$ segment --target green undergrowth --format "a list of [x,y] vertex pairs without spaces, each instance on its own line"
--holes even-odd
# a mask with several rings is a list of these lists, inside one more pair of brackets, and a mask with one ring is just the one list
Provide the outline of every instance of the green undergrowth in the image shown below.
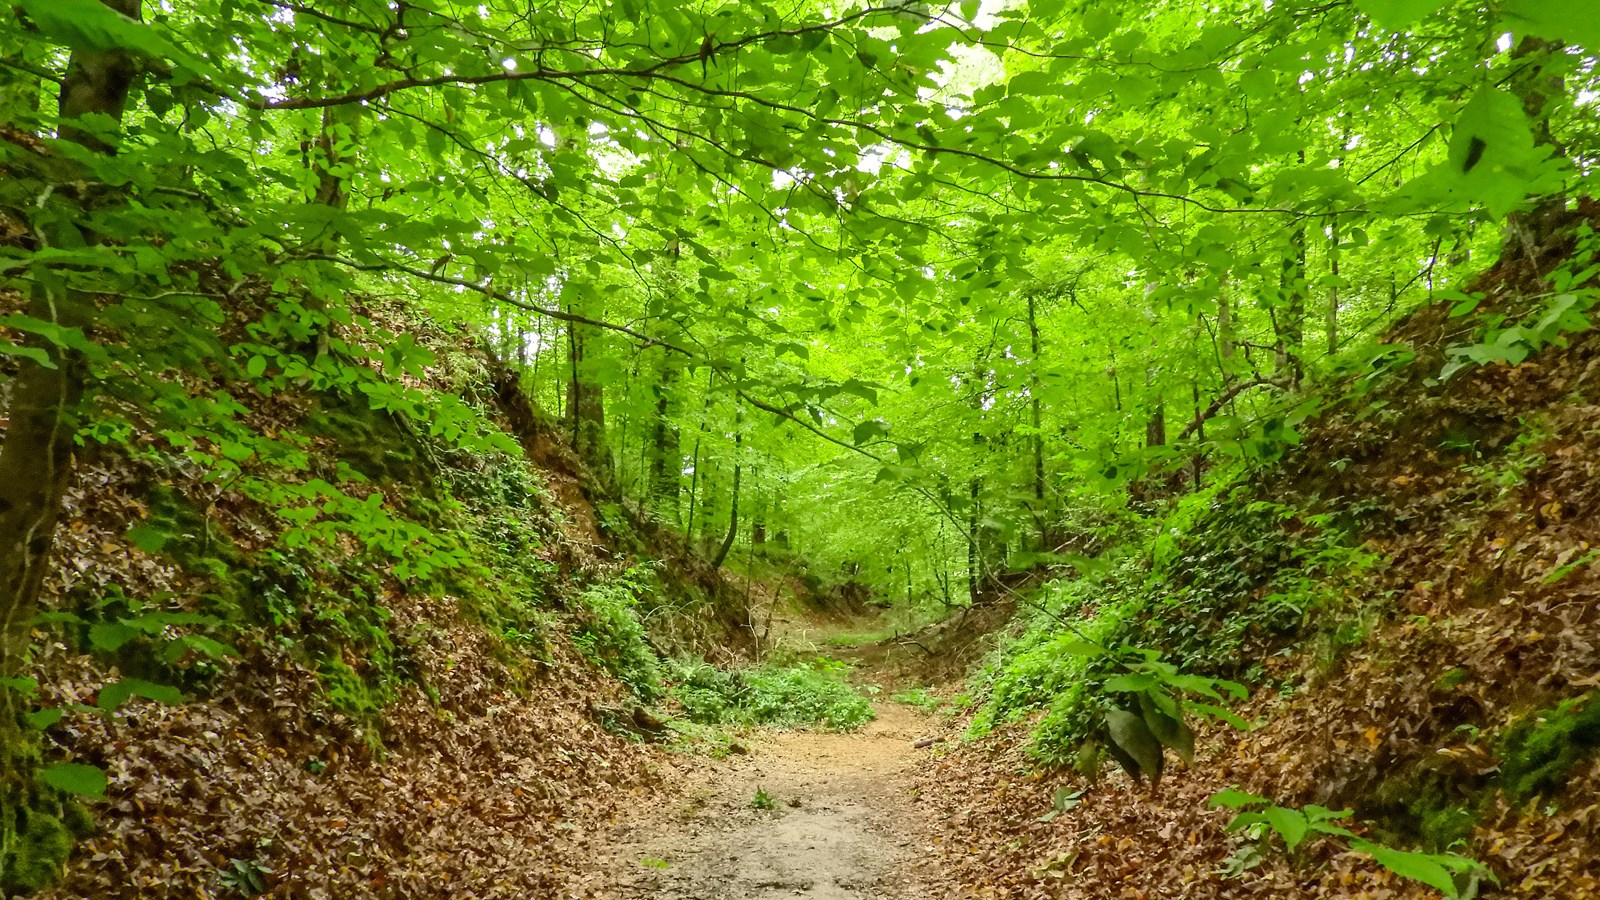
[[917,709],[927,714],[932,714],[948,708],[948,702],[924,687],[916,687],[893,695],[890,699],[894,702]]
[[1191,714],[1221,715],[1222,685],[1264,683],[1266,657],[1321,635],[1325,655],[1331,658],[1353,644],[1358,634],[1340,631],[1364,616],[1380,561],[1353,538],[1353,514],[1310,513],[1286,504],[1253,500],[1242,490],[1220,486],[1182,499],[1168,516],[1139,523],[1092,560],[1079,561],[1071,574],[1047,582],[1027,597],[1019,625],[985,661],[973,678],[972,691],[981,701],[968,733],[980,737],[1001,725],[1032,717],[1030,753],[1046,765],[1081,765],[1086,747],[1106,742],[1107,721],[1150,701],[1177,708],[1188,702]]
[[655,588],[653,570],[649,565],[639,565],[616,577],[591,585],[579,594],[580,623],[574,635],[574,643],[586,657],[618,678],[645,702],[655,702],[664,692],[660,659],[649,644],[645,627],[639,613],[641,598]]
[[870,701],[847,682],[848,665],[833,660],[819,658],[803,663],[732,670],[724,670],[700,661],[672,661],[666,664],[670,698],[683,717],[694,724],[729,727],[759,726],[780,727],[819,727],[840,732],[861,728],[875,716]]

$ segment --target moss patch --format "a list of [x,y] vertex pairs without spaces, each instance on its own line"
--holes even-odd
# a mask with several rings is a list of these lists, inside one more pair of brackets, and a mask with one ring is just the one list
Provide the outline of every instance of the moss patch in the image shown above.
[[1500,742],[1501,768],[1501,787],[1509,798],[1519,803],[1560,789],[1573,769],[1590,757],[1600,745],[1600,691],[1592,691],[1587,694],[1525,716],[1510,728]]

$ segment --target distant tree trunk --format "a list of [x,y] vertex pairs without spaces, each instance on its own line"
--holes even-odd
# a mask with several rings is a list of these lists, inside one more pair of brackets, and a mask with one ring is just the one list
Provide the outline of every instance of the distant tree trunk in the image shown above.
[[1280,279],[1280,296],[1283,301],[1282,314],[1276,317],[1278,329],[1275,351],[1275,375],[1297,390],[1303,378],[1304,334],[1306,302],[1306,232],[1303,225],[1291,231],[1289,250],[1284,257]]
[[694,543],[696,513],[698,512],[697,497],[701,480],[702,441],[707,431],[711,405],[715,374],[715,370],[708,370],[708,377],[699,430],[694,444],[690,496],[688,501],[689,513],[684,533],[690,544]]
[[[969,601],[975,606],[979,598],[981,557],[982,558],[979,535],[981,479],[975,474],[969,484],[968,546],[967,561],[967,577]],[[981,443],[981,434],[974,433],[974,444]]]
[[[23,675],[42,585],[50,563],[58,517],[74,464],[74,443],[88,372],[82,355],[31,334],[24,341],[50,361],[48,366],[21,356],[11,385],[7,432],[0,450],[0,679]],[[38,762],[36,734],[19,719],[27,704],[20,691],[0,687],[0,861],[22,859],[33,865],[64,865],[66,847],[57,847],[49,830],[28,829],[29,817],[50,815],[34,808],[40,795],[32,773]],[[74,124],[83,117],[97,114],[120,124],[138,69],[127,52],[79,50],[71,55],[59,93],[60,137],[96,153],[113,153],[115,148]],[[79,291],[40,283],[29,300],[27,314],[66,329],[90,329],[95,319],[96,297]],[[52,231],[53,225],[39,228],[51,245],[98,244],[102,237],[89,230],[87,209],[70,231]],[[106,0],[106,6],[130,18],[140,18],[140,0]]]
[[590,326],[571,323],[567,329],[569,337],[570,373],[567,401],[570,434],[575,449],[580,457],[603,477],[610,476],[609,456],[605,446],[606,429],[602,388],[593,382],[592,363],[589,358],[592,336],[587,333]]
[[680,430],[672,418],[677,366],[671,355],[664,352],[658,379],[654,387],[656,401],[650,442],[648,486],[649,506],[659,517],[665,514],[675,523],[681,521],[678,503],[681,482],[682,466]]
[[1034,507],[1033,512],[1039,550],[1047,549],[1050,542],[1048,534],[1049,511],[1047,507],[1044,456],[1044,435],[1042,425],[1041,377],[1039,373],[1041,350],[1040,333],[1037,320],[1035,294],[1028,292],[1028,322],[1031,354],[1030,369],[1030,409],[1032,430],[1032,480]]
[[1337,216],[1330,217],[1328,251],[1330,280],[1325,319],[1325,328],[1327,335],[1327,352],[1331,356],[1337,352],[1339,344],[1339,308],[1340,240]]
[[[1565,94],[1566,86],[1559,67],[1548,66],[1548,60],[1564,52],[1562,43],[1528,35],[1521,38],[1511,54],[1514,71],[1509,87],[1521,100],[1529,121],[1532,125],[1535,144],[1552,148],[1557,155],[1566,156],[1566,149],[1555,140],[1547,111],[1551,101]],[[1556,194],[1539,200],[1532,209],[1514,212],[1508,217],[1505,236],[1502,242],[1502,256],[1520,257],[1537,262],[1567,228],[1566,199],[1564,194]]]
[[535,317],[532,322],[534,343],[535,347],[532,360],[531,372],[529,374],[529,390],[537,405],[541,396],[540,392],[539,369],[546,350],[543,334],[543,318]]
[[[1150,414],[1146,422],[1145,446],[1149,448],[1165,446],[1167,442],[1167,433],[1165,415],[1165,402],[1162,393],[1158,390],[1154,392]],[[1145,381],[1147,388],[1158,387],[1159,375],[1157,366],[1147,366]]]
[[713,567],[720,567],[726,559],[736,539],[738,525],[742,462],[740,451],[742,447],[742,411],[736,395],[734,402],[735,410],[735,436],[734,463],[728,528],[720,547],[712,562]]
[[1217,322],[1217,350],[1223,385],[1226,386],[1235,376],[1233,364],[1237,349],[1237,336],[1231,301],[1228,291],[1227,277],[1225,272],[1219,284]]
[[[1204,422],[1199,385],[1196,381],[1192,386],[1192,395],[1194,411],[1194,429],[1199,442],[1204,442]],[[1202,474],[1204,458],[1202,451],[1196,450],[1191,458],[1191,471],[1194,491],[1199,491],[1202,486]]]
[[[768,491],[758,489],[756,493],[757,499],[751,519],[750,542],[752,548],[767,543],[767,519],[771,505]],[[760,484],[757,471],[752,471],[752,480]]]
[[[726,559],[735,541],[737,535],[742,466],[736,461],[733,471],[732,486],[728,527],[720,546],[711,562],[713,567],[720,567]],[[742,442],[740,437],[736,436],[736,447]]]

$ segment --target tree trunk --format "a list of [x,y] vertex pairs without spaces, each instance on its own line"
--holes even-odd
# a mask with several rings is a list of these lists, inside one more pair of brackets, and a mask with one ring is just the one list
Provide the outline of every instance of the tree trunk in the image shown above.
[[1044,456],[1044,437],[1042,425],[1041,377],[1039,373],[1041,350],[1040,332],[1038,327],[1035,295],[1031,291],[1028,295],[1028,322],[1031,354],[1030,371],[1030,412],[1033,431],[1032,442],[1032,480],[1034,507],[1033,513],[1039,549],[1044,551],[1049,545]]
[[[1558,70],[1552,74],[1546,60],[1565,51],[1562,43],[1528,35],[1521,38],[1511,55],[1515,71],[1509,86],[1521,101],[1532,127],[1536,145],[1552,147],[1557,155],[1566,156],[1566,150],[1555,139],[1550,127],[1550,117],[1546,112],[1551,101],[1565,94],[1565,80]],[[1537,264],[1548,250],[1559,243],[1558,238],[1573,220],[1567,215],[1565,194],[1556,194],[1539,200],[1532,209],[1514,212],[1508,217],[1505,236],[1502,243],[1502,255],[1511,258],[1520,257]]]
[[572,323],[568,328],[571,361],[568,394],[569,427],[574,447],[580,458],[604,478],[612,474],[606,446],[604,405],[602,389],[593,382],[592,364],[590,359],[592,335],[586,333],[591,326]]
[[1331,356],[1337,352],[1339,344],[1339,287],[1340,241],[1337,217],[1330,217],[1328,249],[1330,281],[1325,317],[1325,328],[1327,335],[1327,352]]
[[[88,370],[80,354],[29,334],[26,343],[47,355],[49,366],[21,357],[11,388],[8,429],[0,453],[0,677],[17,677],[24,672],[41,588],[49,566],[60,508],[72,471],[79,410]],[[43,816],[32,770],[38,763],[36,733],[24,727],[19,718],[26,704],[21,692],[0,687],[0,860],[21,859],[50,866],[64,863],[65,849],[53,845],[49,831],[26,827],[30,816]],[[131,57],[123,51],[77,51],[71,55],[59,95],[60,137],[98,153],[112,153],[115,148],[73,125],[81,117],[100,114],[120,123],[138,70]],[[90,330],[96,313],[94,296],[41,284],[30,299],[27,314],[65,328]],[[140,18],[140,0],[105,0],[107,6],[131,18]],[[61,236],[93,245],[100,237],[82,227],[77,234]],[[0,884],[9,884],[17,873],[0,870]]]
[[[1149,448],[1165,446],[1167,442],[1167,433],[1165,417],[1165,402],[1160,392],[1156,391],[1153,397],[1151,410],[1146,423],[1145,446]],[[1159,376],[1156,366],[1147,366],[1145,380],[1147,388],[1158,387]]]
[[[742,466],[736,461],[733,471],[732,488],[730,504],[730,515],[728,527],[722,542],[711,563],[713,567],[719,567],[723,565],[735,541],[737,535]],[[736,435],[736,448],[741,440]]]
[[1231,301],[1228,292],[1227,275],[1224,273],[1219,284],[1217,322],[1217,348],[1219,367],[1221,371],[1223,384],[1228,384],[1235,376],[1233,364],[1237,349],[1237,336]]
[[734,460],[729,524],[721,545],[712,562],[712,567],[720,567],[726,559],[735,541],[737,535],[742,465],[740,451],[742,447],[742,410],[736,397],[734,402],[735,406],[735,437]]
[[653,426],[650,441],[650,465],[647,488],[650,508],[660,517],[665,512],[675,524],[681,520],[678,504],[680,491],[682,462],[680,430],[671,417],[677,374],[677,366],[670,353],[664,351],[659,377],[654,389],[656,402]]
[[1283,313],[1277,317],[1278,325],[1275,359],[1275,376],[1286,381],[1297,390],[1304,376],[1304,337],[1306,298],[1306,232],[1303,225],[1291,232],[1289,251],[1284,257],[1280,279],[1280,296],[1284,302]]
[[[979,600],[981,552],[979,544],[979,507],[981,488],[981,481],[975,474],[970,481],[968,528],[967,575],[969,602],[975,606]],[[974,433],[974,444],[980,441],[981,435]]]
[[697,505],[699,486],[702,481],[701,473],[702,443],[708,428],[715,374],[715,370],[708,370],[708,379],[699,430],[695,441],[692,459],[691,489],[688,501],[689,515],[684,531],[686,539],[693,545],[695,533],[695,522],[698,509]]

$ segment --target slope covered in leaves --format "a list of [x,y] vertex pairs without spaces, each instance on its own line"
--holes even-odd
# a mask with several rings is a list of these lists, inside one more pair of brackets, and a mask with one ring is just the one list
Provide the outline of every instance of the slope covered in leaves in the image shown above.
[[[305,897],[393,896],[578,897],[600,876],[581,867],[595,828],[655,783],[647,756],[609,714],[660,688],[655,647],[733,658],[749,640],[740,591],[614,500],[465,330],[449,330],[363,303],[349,326],[329,324],[320,343],[262,335],[290,308],[261,299],[236,315],[227,332],[255,355],[276,347],[271,373],[296,365],[333,377],[288,379],[269,391],[227,376],[181,378],[167,397],[231,404],[234,427],[225,432],[157,428],[137,405],[111,403],[104,416],[126,415],[146,436],[93,448],[76,471],[71,488],[30,674],[48,771],[106,775],[105,795],[45,818],[8,869],[18,886],[51,882],[75,828],[83,839],[53,897],[193,897],[272,890]],[[402,323],[413,360],[390,368],[361,348],[384,346]],[[479,438],[440,437],[441,410],[455,410]],[[195,458],[211,451],[232,464],[224,478]],[[94,784],[68,784],[78,794],[100,794]],[[650,639],[639,617],[658,625]]]
[[[1517,364],[1501,361],[1440,373],[1471,347],[1493,344],[1504,330],[1546,324],[1563,291],[1593,279],[1596,242],[1583,227],[1580,247],[1565,243],[1531,260],[1515,252],[1471,285],[1470,301],[1428,306],[1396,325],[1387,340],[1410,361],[1349,380],[1281,462],[1255,472],[1164,526],[1150,556],[1145,545],[1113,571],[1097,570],[1041,595],[1029,629],[1008,639],[975,681],[981,740],[942,759],[925,778],[922,797],[945,822],[944,852],[958,895],[1022,897],[1425,897],[1441,893],[1577,898],[1600,896],[1600,726],[1600,556],[1593,538],[1600,530],[1600,337],[1580,322],[1550,332],[1541,350]],[[1119,770],[1091,781],[1071,771],[1085,742],[1116,740],[1094,723],[1129,699],[1111,679],[1119,671],[1065,652],[1040,654],[1037,631],[1055,648],[1086,638],[1158,651],[1188,673],[1243,681],[1252,696],[1234,709],[1251,727],[1198,723],[1193,766],[1171,765],[1158,785],[1140,788]],[[1209,808],[1208,799],[1232,786],[1269,799],[1286,812],[1333,809],[1339,824],[1392,850],[1387,859],[1353,851],[1350,838],[1292,830],[1295,853],[1284,854],[1284,830],[1228,830],[1234,811]],[[1488,867],[1482,878],[1453,872],[1407,852],[1473,858]]]

